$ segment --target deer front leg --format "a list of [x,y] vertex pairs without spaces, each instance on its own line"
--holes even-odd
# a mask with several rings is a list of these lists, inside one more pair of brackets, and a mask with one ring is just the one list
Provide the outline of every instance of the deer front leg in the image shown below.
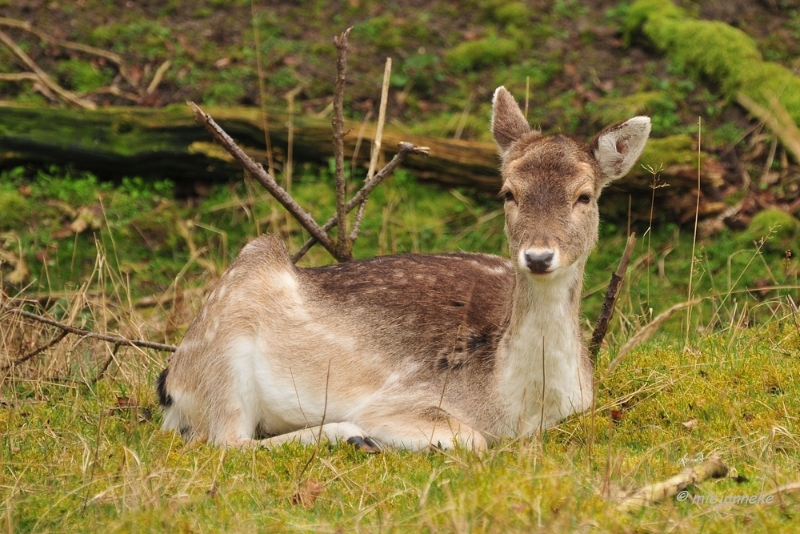
[[296,442],[302,444],[313,444],[321,439],[335,443],[346,441],[363,452],[372,453],[380,452],[380,446],[367,436],[361,428],[351,423],[343,422],[339,423],[327,423],[323,425],[304,429],[263,439],[245,439],[236,444],[242,447],[261,447],[270,449],[286,443]]
[[408,409],[399,408],[396,404],[388,403],[379,407],[370,407],[359,414],[358,421],[361,426],[366,429],[369,435],[384,445],[399,449],[407,449],[417,451],[433,448],[452,449],[457,446],[478,451],[487,450],[487,441],[480,432],[461,422],[437,406]]

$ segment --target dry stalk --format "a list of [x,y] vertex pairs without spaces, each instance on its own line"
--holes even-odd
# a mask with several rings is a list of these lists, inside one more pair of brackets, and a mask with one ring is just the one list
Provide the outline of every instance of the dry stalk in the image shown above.
[[187,102],[195,114],[196,121],[212,134],[234,158],[242,164],[247,172],[266,188],[271,195],[288,210],[303,227],[335,257],[338,257],[336,248],[327,234],[301,206],[276,182],[274,178],[265,171],[261,165],[252,160],[212,118],[192,102]]
[[332,125],[333,129],[333,142],[335,165],[336,199],[338,234],[335,257],[340,261],[349,261],[352,257],[352,242],[347,231],[347,212],[345,208],[346,186],[344,167],[344,127],[343,112],[344,90],[346,79],[346,64],[348,37],[352,27],[350,27],[333,40],[337,50],[337,77],[334,90],[333,113]]
[[268,124],[268,115],[265,98],[264,77],[264,72],[262,63],[260,41],[258,27],[256,20],[255,6],[253,0],[250,0],[251,14],[251,18],[253,30],[259,87],[259,97],[261,108],[262,128],[264,132],[268,167],[268,173],[274,176],[274,170],[273,157]]
[[664,481],[646,486],[621,499],[616,508],[621,511],[634,511],[646,506],[665,501],[674,496],[687,487],[711,478],[718,478],[726,476],[728,472],[728,468],[718,457],[712,456],[700,465],[692,468],[688,468],[683,472]]
[[616,271],[612,275],[604,300],[602,308],[595,327],[589,347],[589,352],[593,362],[594,363],[608,329],[609,323],[613,316],[621,285],[623,280],[637,239],[634,233],[628,236],[626,246]]
[[[368,182],[374,175],[381,152],[382,140],[382,136],[385,124],[385,119],[388,96],[388,91],[392,66],[392,59],[387,57],[385,65],[384,77],[382,86],[378,120],[371,156],[369,168],[365,182]],[[360,203],[349,239],[353,243],[357,237],[365,210],[367,198]]]
[[[701,153],[702,129],[702,118],[698,117],[698,161],[696,206],[691,257],[687,301],[692,302],[693,282],[693,276],[695,267],[696,251],[697,233],[699,218],[699,214],[701,191],[701,166],[702,162]],[[690,330],[691,332],[691,321],[692,303],[687,306],[686,330],[684,350],[688,349]]]

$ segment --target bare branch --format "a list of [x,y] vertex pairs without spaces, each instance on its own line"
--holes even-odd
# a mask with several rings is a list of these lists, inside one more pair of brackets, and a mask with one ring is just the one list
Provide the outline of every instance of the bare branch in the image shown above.
[[175,352],[176,346],[142,340],[132,339],[128,339],[120,336],[96,333],[92,331],[65,324],[45,317],[16,308],[11,308],[6,311],[26,318],[61,329],[62,331],[73,334],[79,335],[85,338],[91,338],[127,346],[135,346],[169,352]]
[[[400,142],[398,153],[374,176],[372,180],[367,182],[346,205],[345,208],[348,213],[354,209],[387,177],[394,171],[408,154],[429,155],[429,147],[418,147],[406,142]],[[317,242],[313,236],[292,256],[291,260],[295,263]],[[334,215],[322,226],[322,230],[326,232],[335,226],[338,218]]]
[[604,300],[602,308],[595,327],[589,347],[589,351],[593,364],[596,359],[598,353],[607,332],[608,326],[614,312],[621,285],[625,275],[629,261],[633,251],[636,241],[635,234],[631,234],[628,238],[627,243],[619,264],[616,270],[612,275]]
[[245,154],[242,150],[212,118],[192,102],[187,102],[194,112],[196,121],[210,132],[236,160],[240,162],[253,177],[267,189],[269,193],[289,211],[302,226],[336,258],[337,256],[335,247],[325,230],[319,226],[309,214],[303,210],[285,190],[262,167]]
[[335,258],[339,261],[349,261],[352,257],[352,244],[347,231],[347,212],[345,208],[346,185],[344,173],[344,134],[343,130],[344,126],[343,113],[344,89],[346,78],[346,65],[348,37],[352,27],[333,39],[337,50],[337,76],[334,93],[332,127],[333,125],[333,141],[335,164],[336,198],[337,213],[338,235]]
[[29,68],[38,76],[42,83],[65,100],[86,109],[95,109],[96,105],[92,102],[81,98],[60,86],[45,72],[13,41],[9,35],[0,30],[0,40],[10,48],[23,62]]

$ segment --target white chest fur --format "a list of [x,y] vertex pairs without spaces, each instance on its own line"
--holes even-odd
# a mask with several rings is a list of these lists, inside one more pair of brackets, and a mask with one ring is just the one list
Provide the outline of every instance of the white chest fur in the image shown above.
[[529,434],[553,425],[572,413],[586,409],[591,400],[593,386],[590,378],[581,370],[582,346],[577,318],[574,307],[578,304],[570,297],[571,291],[580,291],[580,273],[577,269],[545,284],[535,283],[520,283],[516,290],[521,293],[515,302],[527,304],[516,309],[525,311],[512,316],[511,326],[503,341],[497,377],[499,391],[504,401],[506,433],[514,435]]

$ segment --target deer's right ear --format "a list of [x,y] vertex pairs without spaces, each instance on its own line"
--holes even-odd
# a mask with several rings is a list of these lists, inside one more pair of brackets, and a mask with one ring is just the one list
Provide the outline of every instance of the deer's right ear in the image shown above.
[[613,180],[625,175],[633,166],[643,151],[651,129],[650,117],[640,116],[610,127],[606,129],[595,137],[590,145],[603,173],[602,186]]
[[513,144],[522,137],[532,131],[531,127],[511,94],[502,85],[496,89],[493,99],[492,130],[493,136],[503,156]]

